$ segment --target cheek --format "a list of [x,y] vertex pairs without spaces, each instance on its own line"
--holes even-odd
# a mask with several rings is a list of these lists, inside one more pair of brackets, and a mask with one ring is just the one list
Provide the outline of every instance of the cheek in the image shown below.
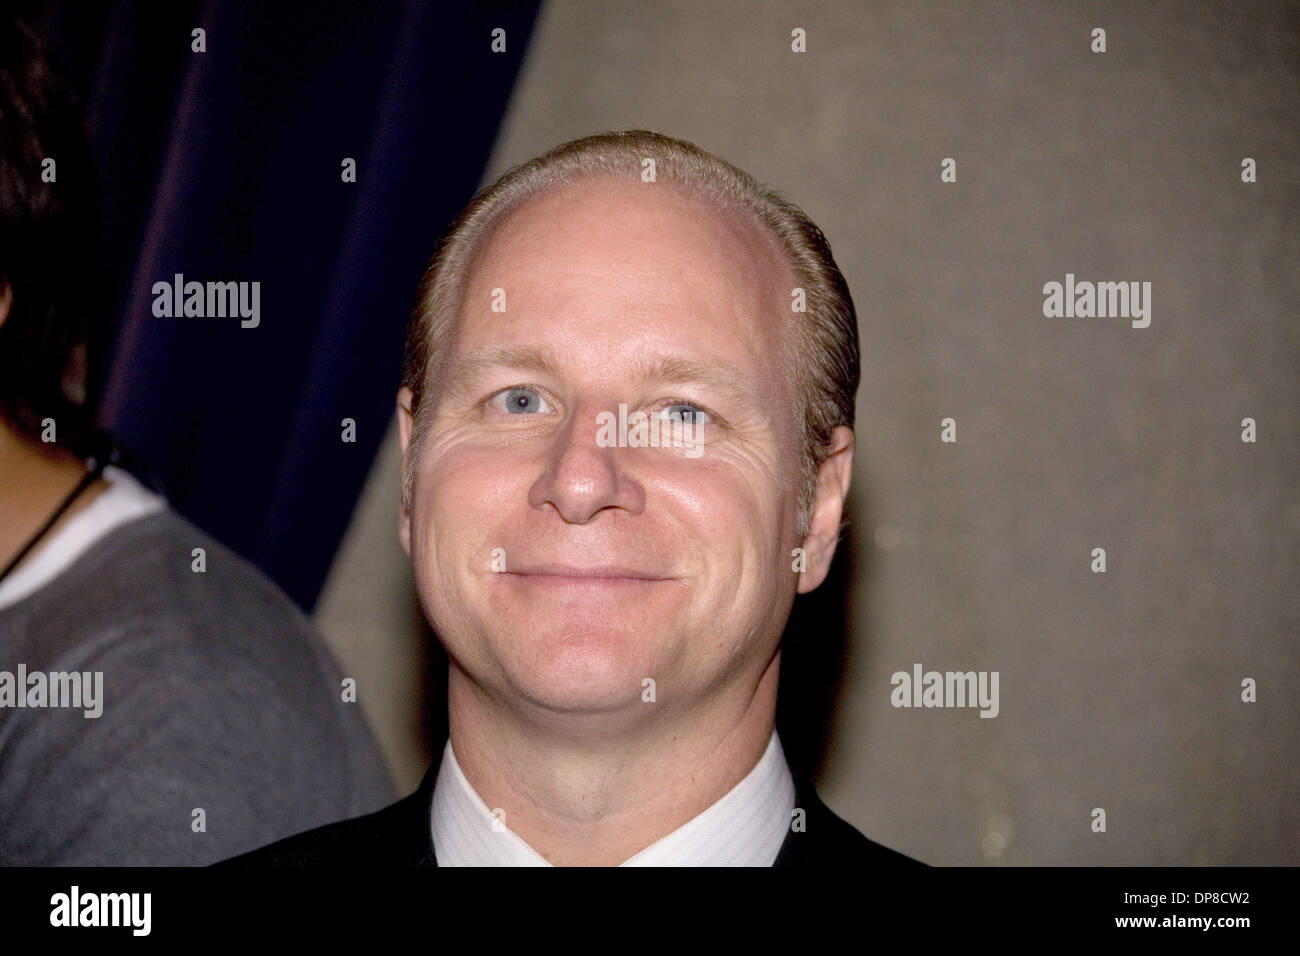
[[476,561],[483,561],[485,568],[490,558],[493,530],[521,494],[526,495],[526,484],[521,484],[525,470],[500,449],[486,450],[465,445],[433,447],[424,457],[413,489],[413,508],[411,514],[412,565],[418,578],[423,582],[426,595],[438,599],[445,588],[460,588],[459,576],[473,570]]
[[656,485],[661,495],[675,502],[678,508],[690,513],[693,522],[699,526],[740,533],[745,529],[768,528],[779,514],[783,491],[768,467],[752,459],[716,456],[712,458],[707,455],[695,462],[674,462],[660,471]]
[[757,582],[770,587],[769,566],[774,566],[771,557],[779,552],[782,492],[765,473],[751,468],[740,468],[729,462],[703,460],[686,467],[679,463],[662,471],[655,483],[656,496],[676,518],[683,544],[694,541],[700,551],[698,563],[707,569],[712,587],[733,596]]
[[454,519],[451,527],[467,525],[466,516],[497,511],[517,493],[519,487],[526,479],[528,467],[521,449],[473,441],[468,433],[452,429],[431,444],[422,456],[420,478],[429,492],[428,499],[435,504],[435,519]]

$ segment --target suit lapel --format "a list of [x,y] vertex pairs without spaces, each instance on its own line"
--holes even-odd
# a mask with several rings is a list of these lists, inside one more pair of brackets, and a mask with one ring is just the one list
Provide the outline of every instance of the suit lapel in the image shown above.
[[376,847],[389,847],[392,853],[391,864],[404,867],[437,867],[433,842],[431,819],[433,791],[439,764],[435,762],[428,771],[417,790],[374,816],[372,827],[365,837]]
[[826,835],[828,810],[819,798],[810,782],[796,775],[795,779],[796,799],[795,809],[804,811],[801,830],[794,828],[795,818],[791,820],[791,826],[772,866],[779,868],[792,868],[813,864],[819,855],[817,851]]

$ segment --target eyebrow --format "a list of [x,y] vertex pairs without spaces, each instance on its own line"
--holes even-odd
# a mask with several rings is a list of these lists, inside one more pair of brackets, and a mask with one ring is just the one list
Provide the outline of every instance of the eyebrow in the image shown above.
[[[445,381],[444,387],[449,394],[458,394],[468,390],[488,373],[497,369],[507,369],[537,373],[559,378],[562,364],[557,353],[548,346],[524,346],[520,347],[488,347],[474,350],[459,359]],[[703,385],[733,398],[750,401],[755,395],[752,378],[744,375],[735,367],[726,363],[708,363],[672,356],[652,356],[642,361],[633,372],[632,381]]]

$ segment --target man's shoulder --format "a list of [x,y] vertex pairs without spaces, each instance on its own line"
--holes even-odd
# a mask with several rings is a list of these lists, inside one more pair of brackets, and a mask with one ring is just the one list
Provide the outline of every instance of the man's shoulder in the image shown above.
[[306,617],[279,588],[254,565],[165,504],[161,508],[117,524],[100,534],[54,577],[10,607],[11,617],[49,619],[70,606],[79,610],[74,619],[84,619],[83,607],[95,611],[94,620],[177,619],[183,624],[198,621],[209,622],[213,631],[241,632],[244,624],[270,618],[278,631],[310,631]]
[[[115,861],[136,865],[208,863],[305,829],[385,806],[394,798],[390,777],[359,709],[341,698],[336,665],[302,613],[251,565],[167,508],[110,529],[58,577],[4,611],[0,621],[10,659],[24,661],[29,672],[97,674],[101,714],[89,721],[70,707],[47,712],[0,708],[0,857],[25,864],[95,865]],[[207,819],[223,823],[201,842],[173,826],[180,803],[186,819],[195,799],[183,794],[202,794]],[[192,552],[202,547],[206,568]]]
[[433,852],[430,817],[430,780],[428,776],[418,791],[389,806],[373,813],[309,830],[222,862],[217,866],[256,867],[429,867],[437,865]]
[[868,838],[833,812],[820,798],[810,781],[796,779],[796,807],[790,830],[772,866],[780,868],[821,868],[860,867],[903,869],[922,869],[925,864]]
[[270,616],[281,627],[288,623],[294,631],[311,631],[306,617],[280,588],[250,561],[168,506],[157,512],[117,527],[93,546],[75,567],[82,577],[92,576],[126,589],[130,596],[148,596],[148,607],[158,613],[187,612],[196,606],[220,605],[223,617],[236,616],[241,622]]
[[291,697],[303,687],[332,693],[336,685],[333,663],[304,613],[258,568],[170,508],[166,507],[112,528],[54,580],[10,609],[10,618],[17,622],[18,640],[33,645],[28,654],[53,662],[71,656],[83,659],[87,646],[123,667],[134,660],[144,669],[159,661],[210,686],[234,687],[245,683],[259,688],[268,682]]

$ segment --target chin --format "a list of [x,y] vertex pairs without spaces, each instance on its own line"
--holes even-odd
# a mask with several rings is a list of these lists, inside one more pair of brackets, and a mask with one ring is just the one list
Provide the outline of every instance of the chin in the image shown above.
[[515,658],[517,665],[510,668],[512,681],[524,695],[545,707],[561,711],[610,710],[641,704],[643,678],[661,681],[663,676],[655,674],[644,635],[634,636],[620,629],[570,626],[548,634],[534,632],[523,636],[526,644]]

